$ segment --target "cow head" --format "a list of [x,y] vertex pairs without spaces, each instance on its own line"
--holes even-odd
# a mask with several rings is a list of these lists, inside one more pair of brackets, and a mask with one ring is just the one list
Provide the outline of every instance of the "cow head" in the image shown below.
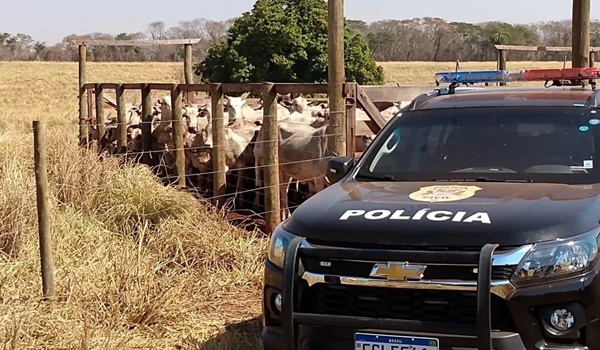
[[311,115],[315,120],[311,125],[314,127],[319,127],[323,126],[329,122],[329,110],[327,109],[322,109],[320,110],[312,111]]
[[374,135],[356,135],[356,141],[355,143],[357,151],[362,152],[364,152],[366,149],[373,141],[375,137]]
[[308,101],[306,98],[299,96],[301,97],[297,97],[291,101],[291,110],[292,112],[296,111],[300,113],[302,113],[307,110],[308,110]]
[[141,125],[132,125],[127,128],[128,143],[127,147],[128,151],[136,152],[140,152],[143,150],[142,143],[142,130]]
[[292,93],[284,94],[277,93],[276,95],[276,99],[278,103],[282,103],[287,104],[285,103],[291,102],[292,98]]
[[189,105],[182,108],[182,116],[186,123],[187,128],[188,132],[192,133],[196,133],[199,129],[199,125],[198,125],[200,117],[200,107],[198,106]]
[[278,104],[286,108],[291,112],[294,112],[293,105],[293,104],[292,100],[283,100],[285,101],[278,102]]
[[229,118],[230,120],[234,119],[238,117],[242,117],[242,107],[246,104],[246,100],[243,96],[241,97],[237,97],[225,96],[226,98],[226,102],[225,100],[224,106],[226,110],[229,114]]
[[136,125],[141,124],[142,120],[142,112],[140,108],[136,106],[130,106],[126,112],[127,125]]
[[161,110],[160,109],[160,105],[156,104],[155,103],[152,107],[152,115],[160,115]]
[[194,149],[194,156],[199,164],[206,164],[211,160],[212,146],[213,146],[211,128],[210,124],[197,134],[192,143],[192,149]]
[[169,95],[165,95],[157,101],[160,106],[161,119],[168,120],[172,119],[171,118],[171,109],[172,111],[171,102],[171,98]]

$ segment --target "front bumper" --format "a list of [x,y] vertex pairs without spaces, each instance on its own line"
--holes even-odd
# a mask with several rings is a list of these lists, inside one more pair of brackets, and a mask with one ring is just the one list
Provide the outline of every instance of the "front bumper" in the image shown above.
[[[514,294],[515,302],[510,302],[510,315],[518,330],[514,332],[493,331],[491,314],[492,256],[498,245],[488,244],[479,252],[452,257],[463,259],[462,263],[478,263],[476,323],[467,324],[442,323],[371,317],[360,317],[300,312],[298,284],[302,282],[299,277],[299,262],[302,257],[330,259],[357,259],[373,261],[379,260],[425,262],[433,263],[447,259],[447,253],[434,252],[357,250],[344,248],[308,249],[301,247],[302,238],[295,238],[287,249],[283,272],[268,262],[265,271],[265,284],[263,344],[266,350],[286,349],[293,350],[332,349],[354,349],[354,333],[359,332],[437,338],[440,342],[440,349],[522,350],[584,350],[597,348],[583,345],[546,342],[541,327],[532,311],[532,306],[565,302],[565,298],[571,301],[582,301],[586,295],[598,295],[599,289],[592,278],[585,277],[567,281],[551,286],[551,291],[544,286],[546,292],[529,289],[517,290]],[[586,331],[582,334],[583,344],[598,344],[600,350],[600,324],[593,319],[595,312],[586,312]],[[280,290],[283,296],[282,310],[276,323],[268,316],[274,312],[269,306],[274,294],[273,290]],[[583,303],[587,306],[597,306],[594,298]]]

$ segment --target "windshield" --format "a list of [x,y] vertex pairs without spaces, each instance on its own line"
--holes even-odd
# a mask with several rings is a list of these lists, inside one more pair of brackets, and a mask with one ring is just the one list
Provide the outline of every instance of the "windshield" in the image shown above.
[[598,164],[594,164],[600,132],[600,112],[586,108],[566,107],[496,107],[492,108],[476,108],[410,111],[402,114],[388,125],[370,148],[358,172],[358,176],[391,180],[444,181],[478,178],[514,180],[525,180],[529,182],[598,183]]

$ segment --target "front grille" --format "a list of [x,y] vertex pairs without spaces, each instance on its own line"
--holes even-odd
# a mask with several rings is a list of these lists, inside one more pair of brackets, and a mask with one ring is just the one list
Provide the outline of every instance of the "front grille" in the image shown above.
[[[346,316],[399,319],[421,321],[467,324],[476,324],[476,316],[477,296],[476,292],[421,290],[334,285],[318,284],[302,291],[300,302],[300,312]],[[494,329],[508,331],[514,328],[505,302],[492,294],[492,325]]]
[[[373,262],[350,261],[338,260],[327,260],[325,266],[322,265],[320,259],[308,258],[302,258],[302,263],[305,269],[310,272],[328,275],[348,276],[357,277],[368,277],[374,265]],[[454,280],[477,281],[476,265],[469,266],[459,265],[431,265],[423,264],[427,266],[423,279],[428,280],[440,280],[449,279]],[[509,280],[516,269],[516,265],[508,266],[493,266],[492,271],[492,280]]]

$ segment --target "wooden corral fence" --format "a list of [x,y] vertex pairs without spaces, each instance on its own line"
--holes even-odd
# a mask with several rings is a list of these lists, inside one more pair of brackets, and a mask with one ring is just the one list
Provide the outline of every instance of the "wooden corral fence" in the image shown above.
[[[79,80],[79,134],[81,142],[87,140],[87,128],[85,124],[85,118],[90,118],[92,111],[87,106],[91,105],[91,101],[92,97],[91,88],[86,88],[87,54],[87,47],[94,46],[150,46],[173,45],[184,45],[184,78],[186,84],[193,84],[192,45],[200,42],[203,39],[195,38],[190,39],[176,39],[154,40],[73,40],[69,44],[78,46]],[[190,100],[191,96],[185,96]]]
[[[328,94],[328,84],[264,83],[230,84],[215,83],[211,84],[137,83],[87,83],[82,86],[82,90],[95,95],[95,99],[89,99],[85,109],[96,112],[91,114],[89,118],[84,118],[85,133],[81,135],[82,144],[89,145],[93,143],[99,144],[106,134],[106,122],[104,108],[106,103],[105,92],[113,89],[116,94],[117,142],[116,153],[126,153],[128,140],[126,110],[124,95],[126,90],[141,90],[142,116],[141,133],[142,143],[141,162],[152,167],[157,165],[158,156],[154,151],[152,137],[153,103],[151,95],[152,91],[169,91],[172,103],[172,135],[174,142],[174,183],[180,187],[186,187],[185,159],[182,123],[182,95],[191,92],[204,92],[209,94],[211,103],[212,151],[213,182],[211,198],[215,206],[220,207],[224,204],[226,183],[225,142],[225,125],[223,115],[223,102],[225,95],[232,96],[245,93],[261,94],[263,102],[263,116],[262,125],[265,135],[265,147],[263,172],[265,194],[265,230],[270,233],[279,222],[280,203],[279,192],[278,153],[277,94]],[[345,111],[336,111],[345,114],[342,134],[327,133],[329,138],[340,137],[344,145],[343,153],[354,156],[356,149],[355,138],[357,125],[356,120],[356,109],[361,107],[371,120],[364,121],[359,127],[366,127],[376,135],[387,122],[380,112],[381,105],[386,106],[385,101],[398,101],[409,100],[417,94],[432,89],[427,85],[423,86],[395,87],[372,86],[362,87],[355,83],[344,83],[343,88],[343,95],[345,102]],[[94,136],[95,140],[88,140],[89,126],[98,126]]]
[[[497,66],[499,70],[507,70],[507,52],[509,51],[552,52],[572,52],[572,47],[544,46],[529,46],[507,45],[495,45],[497,52]],[[595,53],[600,51],[600,47],[590,47],[589,58],[589,67],[595,67]],[[505,86],[507,83],[500,83],[501,86]]]

